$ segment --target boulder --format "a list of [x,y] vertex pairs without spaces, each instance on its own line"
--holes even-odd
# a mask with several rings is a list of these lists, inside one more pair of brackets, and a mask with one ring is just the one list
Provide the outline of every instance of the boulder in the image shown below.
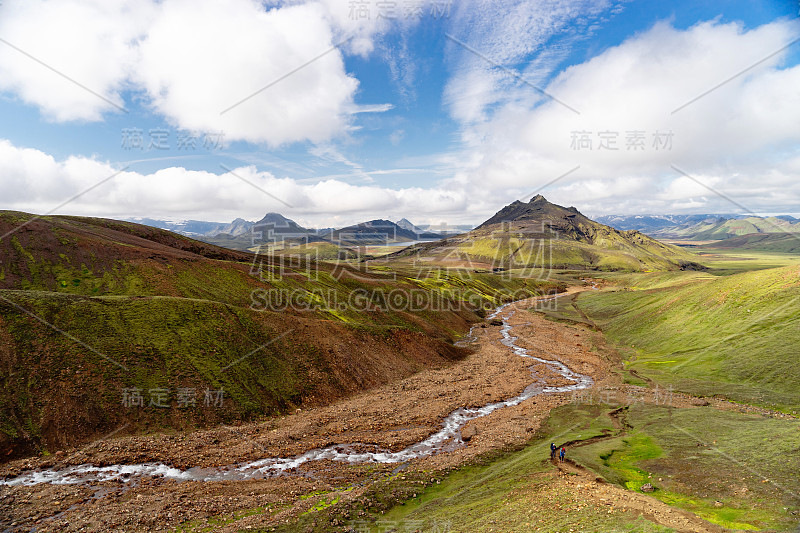
[[650,493],[654,492],[655,489],[651,483],[646,483],[640,487],[641,492]]
[[477,429],[474,425],[470,425],[463,429],[462,428],[461,434],[462,440],[466,442],[470,441],[473,437],[477,435]]

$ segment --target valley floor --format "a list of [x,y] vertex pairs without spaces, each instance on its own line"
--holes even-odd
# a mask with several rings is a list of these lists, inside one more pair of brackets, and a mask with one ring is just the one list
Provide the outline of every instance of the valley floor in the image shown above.
[[[584,324],[555,322],[530,309],[534,302],[521,301],[511,321],[519,345],[544,358],[558,360],[595,380],[593,390],[541,395],[470,422],[461,433],[470,437],[465,447],[403,464],[351,464],[329,461],[306,464],[281,477],[245,481],[179,482],[158,478],[77,485],[0,486],[0,530],[39,531],[389,531],[724,531],[722,527],[669,503],[693,506],[662,495],[679,495],[681,488],[674,484],[658,498],[622,487],[648,473],[624,463],[626,446],[636,451],[637,438],[660,416],[641,409],[653,408],[678,412],[728,412],[733,417],[757,417],[797,425],[795,418],[761,409],[755,414],[744,414],[749,408],[717,399],[702,400],[671,392],[668,405],[649,388],[625,384],[619,354],[607,345],[601,333]],[[290,456],[335,443],[364,443],[398,451],[440,429],[441,420],[458,407],[481,406],[517,395],[531,383],[531,369],[553,386],[566,383],[546,366],[516,356],[500,342],[500,326],[475,327],[475,354],[445,369],[423,371],[407,379],[374,389],[339,403],[257,423],[189,433],[103,440],[49,457],[17,461],[1,466],[0,476],[11,477],[27,470],[91,463],[99,465],[163,462],[179,468],[224,466],[267,457]],[[550,464],[547,449],[550,441],[569,445],[568,462]],[[598,478],[599,470],[609,479],[627,466],[637,472],[613,484]],[[719,524],[726,519],[698,505],[699,514]],[[732,515],[726,526],[756,528]],[[605,446],[610,449],[583,456],[581,450]],[[627,405],[617,409],[611,396]],[[590,464],[599,453],[604,462]]]

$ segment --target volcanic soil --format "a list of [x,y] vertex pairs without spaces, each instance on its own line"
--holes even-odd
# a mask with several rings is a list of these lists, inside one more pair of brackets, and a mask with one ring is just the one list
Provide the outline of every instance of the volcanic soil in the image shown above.
[[[458,449],[402,464],[352,464],[328,461],[311,462],[278,477],[240,481],[200,482],[153,478],[68,485],[0,486],[0,525],[1,529],[48,531],[167,531],[182,527],[212,526],[221,532],[282,525],[312,508],[316,499],[308,495],[336,490],[339,498],[355,500],[363,496],[374,482],[402,469],[435,478],[492,451],[512,449],[529,442],[553,408],[573,401],[571,393],[543,394],[468,423],[462,431],[467,443]],[[87,463],[98,465],[162,462],[180,468],[229,466],[266,457],[291,456],[331,444],[354,443],[398,451],[438,431],[444,418],[458,407],[477,407],[516,396],[532,383],[532,371],[549,385],[563,385],[569,383],[545,365],[519,357],[501,343],[501,327],[486,322],[473,328],[475,352],[446,368],[423,371],[403,380],[371,390],[329,406],[305,410],[280,418],[189,433],[104,439],[77,449],[59,451],[52,456],[14,461],[0,466],[0,477],[12,477],[30,469],[56,468]],[[528,309],[534,303],[530,299],[511,304],[513,333],[532,355],[561,362],[594,380],[596,388],[621,387],[618,355],[604,343],[601,333],[583,325],[555,323]]]

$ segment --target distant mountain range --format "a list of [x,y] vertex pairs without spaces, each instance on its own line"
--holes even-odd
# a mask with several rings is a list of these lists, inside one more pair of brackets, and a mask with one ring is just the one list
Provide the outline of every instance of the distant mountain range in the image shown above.
[[208,243],[240,251],[254,250],[260,245],[277,245],[282,246],[326,241],[347,246],[358,245],[376,245],[409,242],[421,240],[438,240],[449,234],[471,229],[472,226],[442,226],[448,231],[439,233],[415,225],[405,218],[395,223],[388,220],[378,219],[364,222],[342,228],[311,229],[302,227],[294,221],[278,213],[267,213],[260,221],[252,222],[239,218],[228,224],[193,220],[187,221],[172,221],[144,218],[133,218],[128,221],[171,231]]
[[731,214],[704,214],[702,215],[610,215],[598,217],[597,221],[621,230],[636,230],[655,237],[694,240],[721,240],[749,234],[770,233],[800,232],[800,220],[788,215],[773,217],[765,217]]
[[675,234],[694,240],[720,240],[753,234],[800,233],[800,222],[793,219],[789,220],[777,217],[760,217],[752,216],[747,218],[729,219],[722,219],[712,222],[702,222],[690,227],[677,230]]
[[378,219],[335,230],[324,235],[325,240],[346,245],[387,244],[420,240],[438,240],[444,236],[438,234],[425,232],[415,226],[405,219],[401,220],[404,226],[382,219]]
[[722,219],[733,219],[738,217],[738,215],[728,214],[729,215],[707,214],[696,214],[694,215],[610,215],[600,216],[595,219],[596,221],[610,226],[620,230],[634,230],[649,234],[673,228],[685,228],[700,223]]
[[445,223],[438,224],[422,225],[417,227],[424,231],[436,233],[442,235],[458,235],[469,231],[475,228],[475,224],[469,224],[453,225]]
[[[145,218],[130,219],[130,221],[175,232],[211,244],[239,251],[254,251],[261,245],[277,245],[277,248],[319,242],[327,242],[340,246],[355,246],[393,244],[418,241],[432,241],[464,234],[474,230],[472,225],[415,225],[405,217],[396,222],[384,219],[371,220],[341,228],[312,229],[303,227],[294,221],[278,213],[267,213],[260,221],[253,222],[238,218],[229,223],[221,223],[195,220],[173,221]],[[659,239],[707,241],[722,240],[748,235],[783,233],[800,233],[800,220],[790,216],[762,217],[733,214],[653,215],[604,215],[592,222],[573,208],[560,208],[538,196],[528,203],[514,202],[474,229],[479,230],[504,222],[525,220],[527,216],[535,219],[541,214],[531,207],[542,202],[567,211],[584,222],[598,223],[622,232],[634,231]],[[792,242],[778,239],[752,239],[740,243],[752,249],[779,250],[792,247]],[[572,228],[560,227],[560,231],[576,236],[581,232]]]
[[250,231],[254,223],[238,218],[232,222],[227,224],[223,223],[191,220],[185,221],[172,221],[147,218],[135,217],[125,220],[127,221],[167,230],[187,236],[195,237],[200,236],[215,236],[221,234],[225,234],[233,236],[237,236]]

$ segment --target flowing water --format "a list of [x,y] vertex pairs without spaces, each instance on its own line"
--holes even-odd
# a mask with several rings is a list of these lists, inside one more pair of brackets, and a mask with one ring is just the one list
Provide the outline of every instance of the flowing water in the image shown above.
[[[513,328],[508,322],[516,311],[508,309],[509,303],[498,308],[488,319],[501,317],[503,322],[501,343],[512,349],[516,355],[548,365],[557,373],[573,383],[561,386],[548,386],[532,372],[534,380],[522,393],[507,400],[489,404],[479,408],[459,408],[444,419],[442,429],[422,441],[396,452],[381,450],[376,447],[359,444],[341,444],[313,450],[288,458],[273,457],[231,466],[212,468],[194,468],[182,470],[160,463],[150,463],[99,467],[89,464],[81,465],[55,470],[43,470],[27,472],[14,478],[0,481],[0,485],[33,485],[41,483],[64,484],[88,484],[117,479],[125,482],[139,478],[156,476],[185,481],[203,481],[242,480],[275,476],[312,461],[329,460],[353,463],[400,463],[452,450],[464,445],[460,432],[466,423],[474,419],[486,416],[499,409],[516,405],[536,395],[577,390],[592,386],[591,378],[573,371],[561,362],[546,359],[529,354],[528,350],[515,344],[518,338],[510,334]],[[363,451],[374,447],[376,451]]]

